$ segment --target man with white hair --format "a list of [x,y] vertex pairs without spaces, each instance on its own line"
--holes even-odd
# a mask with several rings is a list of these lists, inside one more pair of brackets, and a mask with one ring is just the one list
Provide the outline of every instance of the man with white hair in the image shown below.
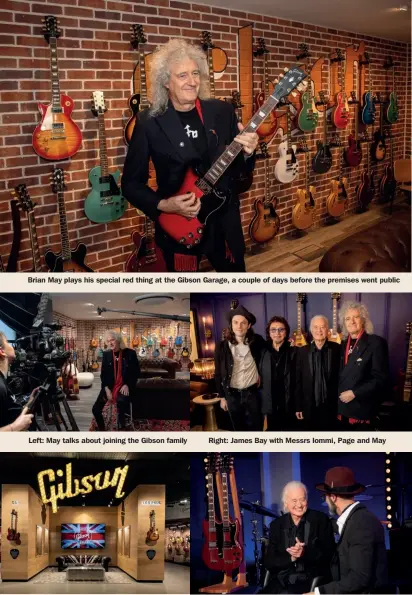
[[368,430],[374,426],[380,403],[384,400],[388,386],[389,372],[388,347],[386,339],[373,334],[373,325],[370,319],[368,311],[364,304],[356,302],[345,302],[341,306],[339,314],[341,322],[341,326],[345,340],[342,345],[339,383],[338,418],[342,429],[355,430]]
[[302,429],[321,430],[329,431],[335,428],[338,402],[338,386],[341,348],[339,344],[328,341],[329,320],[323,315],[316,315],[311,319],[310,328],[313,339],[310,344],[297,349],[296,366],[295,407],[296,417],[302,425]]
[[[206,255],[212,266],[219,272],[245,271],[244,255],[245,246],[240,216],[239,202],[235,188],[239,174],[253,171],[255,160],[252,156],[258,143],[257,133],[240,133],[243,129],[242,123],[238,125],[233,106],[227,102],[210,99],[208,66],[205,53],[200,46],[192,44],[183,39],[172,39],[155,51],[151,63],[151,85],[152,105],[150,109],[141,111],[133,133],[124,167],[122,186],[124,197],[156,223],[156,242],[163,251],[168,271],[197,271],[202,254]],[[186,173],[189,167],[197,166],[202,176],[233,140],[240,144],[242,151],[222,175],[218,185],[219,191],[226,196],[225,204],[220,208],[215,218],[207,223],[202,241],[190,249],[180,235],[178,241],[172,240],[159,224],[159,216],[165,213],[183,216],[189,219],[198,216],[201,204],[194,192],[184,192],[180,190]],[[157,190],[152,189],[148,184],[150,159],[156,171]],[[180,219],[176,218],[175,223],[178,228]]]
[[284,515],[272,521],[270,527],[269,542],[264,563],[265,567],[270,573],[270,579],[263,592],[268,593],[296,593],[300,594],[310,590],[314,577],[322,577],[326,583],[330,572],[330,562],[334,553],[335,545],[331,520],[322,512],[308,509],[307,487],[299,481],[291,481],[284,486],[282,493],[282,499]]

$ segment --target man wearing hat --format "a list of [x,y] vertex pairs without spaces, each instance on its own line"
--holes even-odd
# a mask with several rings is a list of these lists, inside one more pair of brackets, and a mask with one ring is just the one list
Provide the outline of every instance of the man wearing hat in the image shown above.
[[332,560],[331,569],[333,581],[315,588],[315,594],[387,593],[387,555],[385,544],[383,527],[377,517],[362,504],[354,500],[354,496],[364,491],[366,487],[356,481],[352,470],[346,467],[334,467],[327,471],[324,483],[318,484],[315,488],[324,493],[330,513],[339,515],[337,522],[339,537],[336,552]]
[[229,330],[226,338],[217,345],[215,352],[215,378],[218,391],[222,398],[221,403],[222,410],[228,411],[234,431],[262,431],[263,423],[261,403],[258,387],[260,383],[258,368],[261,352],[264,346],[264,341],[262,337],[254,333],[252,327],[256,322],[256,317],[243,306],[239,305],[228,313]]

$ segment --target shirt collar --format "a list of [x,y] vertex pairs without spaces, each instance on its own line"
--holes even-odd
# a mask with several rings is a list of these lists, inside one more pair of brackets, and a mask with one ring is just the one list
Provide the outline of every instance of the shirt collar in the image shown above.
[[337,523],[340,536],[341,535],[346,521],[350,513],[353,509],[355,506],[359,504],[359,502],[354,502],[354,503],[347,507],[337,520]]

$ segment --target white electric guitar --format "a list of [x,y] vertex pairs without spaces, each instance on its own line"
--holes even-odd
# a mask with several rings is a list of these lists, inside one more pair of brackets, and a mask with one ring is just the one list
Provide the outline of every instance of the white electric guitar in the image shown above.
[[278,181],[285,184],[292,182],[297,176],[299,169],[299,164],[296,155],[296,145],[292,145],[290,115],[289,107],[287,110],[287,139],[278,146],[279,158],[275,166],[275,176]]

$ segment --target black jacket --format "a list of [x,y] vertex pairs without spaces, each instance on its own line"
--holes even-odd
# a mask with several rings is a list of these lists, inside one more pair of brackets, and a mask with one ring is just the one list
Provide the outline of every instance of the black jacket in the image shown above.
[[[310,419],[311,415],[314,411],[316,405],[314,401],[313,390],[313,362],[311,348],[311,344],[297,349],[296,360],[296,375],[295,398],[294,406],[296,412],[302,411],[304,415],[304,419]],[[331,415],[336,415],[338,396],[338,388],[341,348],[339,344],[333,342],[327,341],[327,368],[326,373],[327,401],[326,406]]]
[[20,415],[21,411],[21,407],[19,407],[12,397],[12,394],[7,384],[7,380],[1,371],[0,374],[0,428],[5,426],[11,423]]
[[346,404],[338,400],[338,413],[346,417],[363,420],[371,419],[377,414],[380,404],[384,399],[388,385],[389,375],[388,347],[386,340],[376,335],[370,335],[363,333],[354,351],[349,357],[347,365],[344,365],[344,360],[347,340],[342,344],[340,377],[339,378],[339,394],[347,390],[352,390],[356,398]]
[[[132,398],[136,393],[136,383],[140,374],[140,369],[139,364],[135,350],[128,348],[122,349],[122,376],[124,383],[129,387],[129,394]],[[103,351],[103,355],[101,367],[101,381],[102,385],[100,395],[105,394],[105,387],[108,387],[111,391],[115,383],[113,360],[113,353],[111,349]]]
[[331,594],[374,593],[384,593],[387,586],[387,554],[385,546],[384,531],[379,519],[361,504],[357,504],[350,513],[344,525],[331,566],[333,581],[319,587],[320,593]]
[[[295,544],[295,540],[290,537],[292,521],[289,513],[274,520],[270,525],[269,542],[264,561],[265,568],[270,571],[272,579],[275,580],[279,577],[279,573],[286,574],[291,574],[299,570],[307,574],[310,582],[318,575],[326,578],[330,577],[330,566],[335,547],[332,522],[323,512],[308,509],[305,515],[305,523],[303,539],[305,544],[304,556],[298,560],[298,564],[291,561],[291,556],[285,549]],[[270,588],[265,591],[270,592]]]
[[[230,349],[228,340],[224,340],[217,344],[214,357],[215,361],[215,374],[216,390],[221,396],[225,398],[230,388],[230,384],[232,376],[234,362],[232,353]],[[259,335],[255,334],[253,339],[250,344],[250,349],[258,370],[259,372],[259,364],[262,350],[264,347],[264,339]]]
[[[265,342],[265,347],[262,351],[259,367],[261,379],[262,411],[262,415],[269,415],[273,413],[272,408],[273,399],[272,392],[276,391],[276,387],[272,387],[272,358],[270,345]],[[286,413],[291,413],[293,400],[295,377],[296,348],[287,342],[287,348],[286,359],[284,369],[284,387],[285,409]]]

